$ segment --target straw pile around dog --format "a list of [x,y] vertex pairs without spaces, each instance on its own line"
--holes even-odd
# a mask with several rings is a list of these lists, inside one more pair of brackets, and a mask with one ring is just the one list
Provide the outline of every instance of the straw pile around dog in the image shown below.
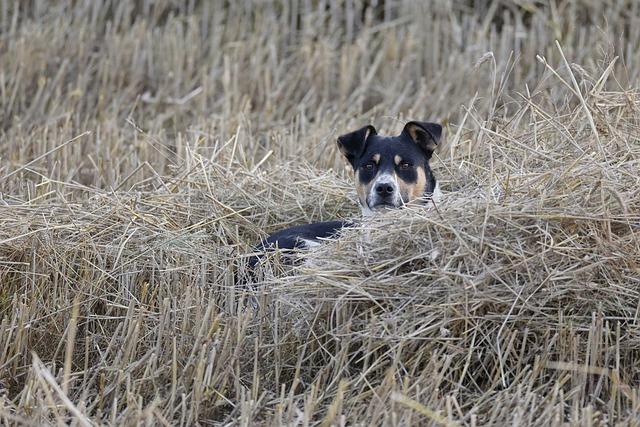
[[[640,377],[640,184],[637,93],[595,93],[587,110],[580,104],[552,114],[536,107],[539,120],[483,131],[485,155],[475,157],[475,163],[450,164],[452,190],[434,210],[415,207],[362,221],[360,228],[344,230],[341,238],[312,250],[288,276],[267,280],[271,320],[287,318],[292,325],[284,328],[298,346],[322,361],[309,368],[293,357],[290,361],[301,381],[315,384],[328,378],[342,401],[340,409],[358,419],[402,416],[402,423],[413,424],[417,413],[442,424],[551,425],[572,418],[576,423],[638,421],[638,386]],[[591,129],[589,116],[593,117],[598,137]],[[341,388],[339,379],[345,376],[350,380]]]
[[[207,3],[187,2],[162,15],[149,2],[121,2],[147,10],[149,15],[127,27],[117,7],[59,5],[60,21],[92,18],[106,39],[92,42],[112,61],[92,56],[84,40],[58,42],[54,28],[35,34],[26,30],[46,13],[34,9],[28,18],[0,20],[17,45],[7,42],[7,59],[41,45],[67,52],[58,79],[29,86],[8,71],[3,81],[3,145],[0,156],[0,423],[8,425],[401,425],[637,425],[640,411],[640,92],[620,85],[621,61],[608,57],[595,64],[570,64],[561,45],[551,42],[536,62],[495,62],[501,51],[469,64],[474,52],[451,50],[448,87],[437,88],[411,80],[425,63],[418,54],[394,73],[384,63],[400,64],[421,31],[406,1],[393,18],[371,24],[374,32],[359,31],[357,22],[338,44],[331,29],[310,21],[311,35],[360,65],[376,62],[371,79],[343,62],[344,87],[304,69],[302,63],[321,68],[340,60],[287,39],[287,19],[255,15],[251,34],[217,35],[205,22],[216,20]],[[399,132],[405,119],[450,118],[445,139],[431,165],[445,194],[434,210],[413,206],[371,218],[285,265],[280,253],[269,254],[252,283],[236,283],[246,272],[246,261],[259,237],[291,224],[359,216],[353,184],[334,145],[335,137],[373,119],[381,134]],[[119,75],[123,67],[140,68],[115,46],[135,46],[137,34],[145,35],[135,51],[160,60],[145,63],[151,78]],[[490,90],[453,101],[445,95],[467,93],[462,65]],[[570,22],[573,12],[522,9],[533,29],[545,15]],[[487,44],[514,39],[519,32],[504,23],[503,33],[483,32]],[[225,47],[199,57],[188,49],[202,38]],[[476,30],[485,24],[454,8],[449,16]],[[566,37],[576,56],[596,39]],[[528,82],[535,67],[542,72],[538,84],[510,89],[513,79]],[[79,75],[82,97],[69,90],[69,66]],[[227,22],[243,22],[249,11],[229,7]],[[274,86],[242,87],[262,72]],[[152,40],[165,37],[172,47],[165,58]],[[381,86],[368,97],[377,78],[401,95],[390,97]],[[362,47],[376,44],[383,52],[377,61]],[[94,72],[110,91],[92,91]],[[284,44],[292,50],[282,58],[269,50]],[[293,83],[277,87],[285,69]],[[81,33],[88,28],[77,23],[64,28]],[[331,11],[341,20],[348,5]],[[400,76],[416,85],[402,89]],[[145,84],[154,85],[158,95],[147,93]],[[201,73],[211,65],[221,73]],[[158,72],[172,68],[172,78]]]

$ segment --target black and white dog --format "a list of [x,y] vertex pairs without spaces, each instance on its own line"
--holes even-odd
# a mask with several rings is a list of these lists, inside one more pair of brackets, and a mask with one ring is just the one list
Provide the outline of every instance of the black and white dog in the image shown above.
[[[363,215],[367,216],[385,209],[402,207],[410,202],[421,203],[431,203],[439,197],[439,188],[428,163],[441,138],[442,128],[440,124],[412,121],[406,124],[400,135],[394,136],[382,136],[370,125],[339,137],[337,141],[339,149],[352,166],[355,176],[356,188]],[[300,225],[279,231],[269,236],[261,242],[257,249],[260,253],[273,248],[288,249],[308,248],[320,243],[320,239],[332,237],[343,228],[354,225],[354,221],[344,220],[337,220]],[[259,261],[259,257],[252,257],[249,262],[251,268]]]

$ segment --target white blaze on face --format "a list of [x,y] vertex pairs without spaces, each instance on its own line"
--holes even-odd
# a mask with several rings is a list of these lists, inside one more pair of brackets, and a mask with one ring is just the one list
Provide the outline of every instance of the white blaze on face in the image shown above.
[[397,176],[394,174],[386,173],[382,173],[377,176],[374,179],[367,196],[367,201],[370,206],[375,205],[380,196],[377,194],[376,189],[379,185],[391,185],[393,189],[393,196],[391,200],[388,200],[396,206],[400,206],[402,204],[402,200],[400,194]]

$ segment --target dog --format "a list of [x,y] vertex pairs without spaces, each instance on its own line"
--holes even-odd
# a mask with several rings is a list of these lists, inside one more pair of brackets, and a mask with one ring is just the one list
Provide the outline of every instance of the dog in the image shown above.
[[[437,123],[409,121],[398,136],[380,136],[374,127],[369,125],[337,138],[337,146],[353,169],[359,203],[364,217],[369,216],[384,210],[399,208],[411,202],[420,203],[433,203],[439,194],[439,188],[429,164],[432,154],[441,140],[442,126]],[[357,222],[349,220],[337,220],[300,225],[281,230],[267,237],[257,246],[256,251],[260,253],[277,248],[284,250],[306,249],[320,244],[321,240],[334,237],[344,228],[354,226]],[[251,269],[259,262],[259,256],[252,256],[248,261]]]

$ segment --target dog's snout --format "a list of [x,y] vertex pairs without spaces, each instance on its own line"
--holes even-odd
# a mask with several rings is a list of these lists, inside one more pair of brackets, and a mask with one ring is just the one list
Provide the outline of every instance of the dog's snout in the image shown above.
[[395,181],[395,177],[391,176],[388,174],[383,174],[374,182],[370,188],[366,201],[368,206],[371,208],[382,207],[398,207],[401,203],[401,198],[398,185]]
[[390,183],[382,183],[377,185],[375,189],[377,194],[384,197],[384,196],[388,196],[393,194],[394,192],[394,186]]

